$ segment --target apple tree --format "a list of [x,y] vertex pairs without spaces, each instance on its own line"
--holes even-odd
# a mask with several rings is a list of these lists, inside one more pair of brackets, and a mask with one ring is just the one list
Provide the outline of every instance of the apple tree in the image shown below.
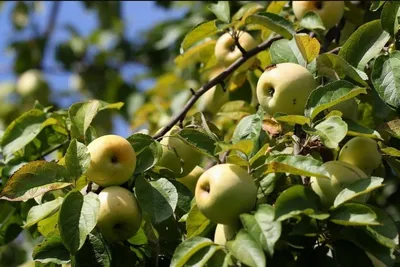
[[[20,41],[10,44],[16,53],[13,71],[18,74],[19,83],[9,86],[3,97],[16,92],[19,100],[0,106],[3,129],[0,138],[0,246],[17,250],[16,239],[23,233],[32,240],[33,248],[26,262],[35,266],[252,266],[400,266],[399,234],[400,230],[400,51],[399,27],[400,1],[258,1],[156,2],[168,10],[183,5],[188,9],[184,19],[163,22],[149,30],[139,45],[125,37],[120,3],[84,1],[82,5],[98,14],[99,29],[86,38],[70,26],[71,39],[57,45],[55,56],[63,70],[73,72],[83,96],[66,108],[47,98],[49,87],[38,70],[46,71],[42,60],[52,30],[51,26],[31,40]],[[120,66],[130,61],[146,65],[150,71],[132,83],[122,80]],[[13,20],[16,31],[25,27],[35,5],[17,2],[13,11]],[[126,138],[113,134],[112,121],[116,113],[131,125],[131,134]],[[116,39],[115,45],[108,50],[101,47],[101,39],[108,34]],[[136,88],[141,79],[154,78],[154,85],[143,92]],[[94,55],[89,53],[89,47],[96,47]],[[54,14],[59,5],[54,1]]]

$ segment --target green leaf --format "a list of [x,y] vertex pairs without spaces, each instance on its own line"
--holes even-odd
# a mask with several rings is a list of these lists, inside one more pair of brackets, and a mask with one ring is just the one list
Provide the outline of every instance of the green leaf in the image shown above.
[[353,66],[360,70],[364,70],[366,64],[380,52],[390,38],[390,34],[383,30],[381,26],[381,21],[378,19],[366,23],[361,26],[349,37],[340,50],[338,55],[344,59],[348,62]]
[[209,157],[215,157],[214,155],[216,147],[216,140],[215,140],[211,137],[203,132],[193,129],[185,128],[180,131],[178,135],[186,143],[190,145],[203,154]]
[[10,157],[14,153],[23,148],[34,139],[40,133],[42,129],[42,125],[46,120],[46,114],[42,111],[37,109],[33,109],[24,113],[16,119],[6,128],[1,140],[1,147],[3,155],[6,159]]
[[367,92],[365,88],[357,87],[349,82],[342,80],[338,80],[325,85],[326,86],[321,86],[311,92],[305,107],[305,115],[309,117],[312,120],[321,112],[326,109],[330,108],[339,103],[354,97],[360,94],[366,94]]
[[49,191],[63,188],[67,186],[71,185],[67,170],[63,167],[54,162],[38,161],[33,161],[26,164],[15,172],[7,181],[2,190],[0,195],[0,199],[4,199],[10,201],[25,201],[37,197]]
[[32,253],[32,258],[36,261],[43,263],[49,263],[64,264],[70,262],[70,253],[63,244],[60,236],[57,230],[49,233],[43,241],[35,246]]
[[246,19],[246,24],[257,24],[265,27],[273,31],[287,39],[291,40],[296,33],[294,29],[293,25],[290,21],[279,15],[273,13],[267,12],[260,12],[260,13],[248,16]]
[[372,178],[368,178],[360,179],[349,185],[344,188],[336,197],[334,203],[334,207],[336,207],[361,195],[366,194],[376,189],[385,186],[382,184],[384,179],[382,178],[374,177],[370,177]]
[[399,245],[399,233],[397,229],[396,225],[392,218],[383,210],[373,206],[369,205],[370,208],[374,211],[377,216],[377,220],[381,225],[368,225],[365,229],[370,235],[373,238],[380,244],[389,248],[394,248]]
[[206,7],[215,14],[217,18],[226,23],[229,23],[230,21],[230,10],[229,1],[219,1],[215,4],[210,4]]
[[246,214],[241,214],[240,217],[242,223],[244,227],[247,231],[263,248],[268,254],[271,258],[273,256],[274,252],[275,243],[279,240],[282,230],[282,226],[280,221],[274,221],[274,216],[275,214],[274,209],[271,205],[264,204],[259,205],[255,214],[254,215]]
[[311,30],[320,30],[324,31],[325,29],[323,22],[320,17],[317,13],[313,11],[309,11],[301,18],[300,22],[300,26],[306,29]]
[[381,18],[381,25],[383,29],[387,32],[394,38],[399,29],[399,25],[398,18],[400,15],[400,3],[395,1],[386,1],[386,2],[382,10],[380,20]]
[[81,175],[85,173],[90,164],[90,153],[89,153],[87,148],[84,144],[79,142],[75,139],[73,139],[70,143],[66,153],[65,156],[65,164],[68,171],[74,180],[77,180]]
[[4,246],[8,244],[17,238],[19,234],[23,231],[22,225],[22,221],[20,217],[14,210],[0,225],[0,246]]
[[381,140],[383,140],[380,134],[375,130],[368,128],[357,123],[351,120],[345,120],[348,126],[348,130],[347,135],[350,136],[363,136],[369,138]]
[[311,128],[303,126],[304,131],[310,134],[316,135],[320,137],[322,144],[329,148],[334,149],[338,148],[340,143],[346,136],[348,129],[347,122],[343,121],[341,117],[337,116],[331,116],[325,120],[315,126],[315,128]]
[[186,229],[188,238],[189,238],[200,235],[208,228],[210,227],[211,223],[211,221],[205,216],[201,213],[196,204],[194,204],[189,212],[186,222]]
[[250,2],[240,7],[240,8],[232,17],[232,21],[235,21],[240,20],[244,18],[246,18],[250,15],[255,13],[261,10],[265,9],[263,6],[256,2]]
[[75,254],[83,245],[88,235],[94,228],[96,226],[98,213],[100,206],[100,202],[97,194],[90,192],[84,196],[78,190],[71,190],[66,196],[61,206],[58,223],[58,227],[63,243],[72,254]]
[[306,215],[312,218],[323,220],[329,217],[329,214],[320,211],[320,200],[317,194],[309,188],[302,185],[295,185],[290,187],[281,193],[277,199],[275,203],[275,220],[282,221],[293,217],[297,217],[302,214]]
[[31,227],[32,226],[41,220],[45,218],[54,212],[59,208],[63,201],[63,197],[59,197],[54,200],[35,206],[34,206],[29,210],[26,221],[24,227],[25,228]]
[[294,38],[290,40],[286,39],[276,40],[278,41],[273,42],[270,48],[270,53],[272,64],[287,63],[289,62],[297,64],[304,66],[306,66],[307,62],[298,46],[295,38]]
[[71,262],[72,266],[79,267],[87,266],[110,267],[111,263],[112,256],[106,242],[99,236],[94,235],[96,234],[89,233],[87,238],[84,244],[80,250],[74,255]]
[[223,22],[217,19],[215,20],[202,22],[191,29],[185,36],[181,44],[181,48],[184,52],[185,51],[193,45],[198,42],[208,37],[215,35],[225,27],[221,27],[223,23]]
[[377,215],[372,209],[367,206],[363,204],[353,203],[346,203],[333,209],[332,208],[330,219],[333,222],[340,225],[350,226],[369,225],[379,225],[379,222],[375,219],[377,219]]
[[378,57],[375,61],[372,72],[371,77],[375,90],[377,91],[381,99],[387,104],[396,108],[400,108],[400,76],[398,72],[400,65],[400,54],[399,50],[394,52],[387,55],[382,55]]
[[178,245],[178,246],[174,252],[170,265],[170,267],[180,267],[185,266],[185,263],[197,252],[203,248],[209,246],[214,245],[214,244],[210,239],[202,237],[197,236],[187,239]]
[[80,141],[85,140],[85,136],[86,132],[97,113],[105,109],[120,109],[124,104],[121,102],[110,104],[106,102],[94,99],[95,100],[90,100],[85,102],[81,102],[75,103],[69,108],[68,113],[69,119],[71,122],[71,138],[75,138]]
[[217,40],[207,40],[209,41],[205,41],[198,45],[192,47],[184,52],[184,53],[177,56],[174,61],[178,68],[184,69],[191,65],[195,64],[198,62],[205,63],[209,60],[214,56],[214,52],[216,41]]
[[234,101],[230,101],[226,103],[222,106],[217,114],[219,116],[223,116],[228,117],[234,120],[237,120],[246,116],[256,113],[256,112],[255,108],[248,103],[248,102],[240,100],[236,100]]
[[353,80],[359,84],[363,86],[368,86],[366,80],[368,80],[368,76],[363,72],[350,65],[348,62],[339,56],[334,54],[329,54],[325,53],[317,56],[317,67],[319,76],[325,76],[334,79],[340,78],[341,79],[349,78]]
[[266,258],[264,253],[261,247],[252,237],[245,229],[241,229],[237,234],[234,240],[230,241],[227,241],[226,245],[231,253],[232,252],[233,256],[241,262],[251,267],[263,267],[267,266]]
[[273,117],[275,119],[280,122],[284,122],[294,124],[304,125],[305,124],[310,124],[310,119],[304,116],[298,115],[288,115],[280,113],[275,113]]
[[178,200],[178,194],[176,189],[174,185],[165,178],[161,178],[155,181],[148,182],[146,179],[141,176],[136,178],[135,187],[135,192],[141,207],[142,207],[151,218],[154,223],[157,224],[167,219],[172,215],[176,208]]
[[163,152],[162,147],[159,142],[155,141],[152,137],[146,134],[139,133],[135,133],[127,138],[130,143],[134,149],[136,153],[136,165],[134,173],[135,174],[143,173],[153,167],[161,157]]
[[371,5],[369,9],[369,10],[374,12],[378,10],[383,4],[386,4],[384,3],[388,1],[371,1]]
[[207,266],[206,264],[217,251],[222,250],[223,246],[212,245],[211,246],[207,246],[203,248],[198,251],[188,260],[184,266],[186,267],[195,266]]
[[278,155],[273,155],[267,158],[265,164],[255,170],[255,175],[258,177],[271,173],[289,173],[297,175],[311,176],[322,177],[329,177],[328,173],[322,165],[322,162],[317,160],[310,156],[284,154]]

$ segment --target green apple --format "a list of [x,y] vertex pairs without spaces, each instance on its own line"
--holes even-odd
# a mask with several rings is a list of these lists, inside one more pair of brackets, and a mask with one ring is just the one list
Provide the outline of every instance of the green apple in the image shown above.
[[248,174],[246,170],[235,164],[226,163],[216,165],[206,170],[200,177],[197,183],[195,193],[195,200],[200,212],[212,221],[222,224],[230,224],[239,218],[240,213],[248,212],[255,206],[257,195],[257,188],[253,180],[252,176]]
[[101,191],[98,196],[100,203],[100,207],[98,215],[97,226],[107,241],[111,242],[117,242],[126,240],[133,236],[140,228],[142,220],[142,210],[136,198],[132,192],[120,186],[109,186]]
[[[157,163],[158,166],[164,167],[170,169],[178,178],[183,177],[189,174],[195,167],[201,163],[202,159],[202,154],[190,145],[186,143],[177,135],[181,128],[175,125],[172,129],[167,132],[160,142],[163,148],[163,154],[161,158]],[[181,160],[183,161],[181,164]]]
[[353,98],[346,100],[335,105],[327,109],[328,112],[335,110],[337,110],[341,112],[343,118],[352,119],[350,120],[356,121],[358,118],[358,108],[357,101]]
[[91,159],[90,164],[85,174],[88,180],[93,182],[103,187],[115,185],[120,185],[128,181],[134,172],[136,165],[136,153],[130,143],[123,137],[116,135],[104,135],[93,140],[87,147]]
[[196,166],[189,174],[184,177],[178,178],[176,180],[181,183],[183,184],[190,189],[190,190],[193,194],[195,191],[196,185],[199,178],[204,172],[204,170],[202,167],[198,166]]
[[[346,162],[336,161],[328,161],[322,165],[326,170],[330,176],[329,178],[319,177],[311,177],[310,180],[311,186],[315,193],[320,196],[322,204],[327,207],[329,207],[333,204],[336,197],[344,187],[360,179],[367,178],[369,177],[360,169]],[[360,202],[364,202],[367,200],[368,194],[357,197],[354,201]]]
[[378,149],[378,144],[374,139],[360,136],[358,136],[351,139],[344,145],[340,151],[338,159],[340,161],[346,162],[356,166],[362,170],[369,176],[382,162],[382,156]]
[[39,70],[35,69],[30,69],[21,74],[17,80],[15,89],[18,94],[25,98],[32,98],[39,101],[41,103],[46,105],[49,101],[50,89],[48,84],[43,75]]
[[256,90],[258,102],[269,115],[272,116],[278,112],[285,113],[289,115],[303,115],[306,102],[310,94],[317,86],[317,84],[312,74],[304,67],[298,64],[292,63],[281,63],[267,68],[260,77],[258,81]]
[[239,228],[239,223],[237,222],[229,224],[217,224],[214,235],[214,243],[221,245],[225,245],[226,243],[226,241],[233,239],[236,234],[236,233]]
[[[232,36],[234,34],[239,37],[238,41],[242,48],[247,51],[255,48],[258,44],[256,40],[247,32],[243,31],[237,31],[234,33],[232,31],[222,34],[218,39],[215,46],[215,56],[218,62],[223,66],[228,67],[232,64],[237,60],[242,57],[242,53],[239,49],[235,44],[235,41]],[[247,70],[255,63],[256,57],[254,56],[249,59],[235,71],[242,72]]]
[[301,19],[307,12],[313,11],[318,14],[322,21],[326,29],[329,29],[339,23],[342,18],[344,14],[344,8],[345,6],[344,1],[292,1],[292,5],[293,11],[297,19]]

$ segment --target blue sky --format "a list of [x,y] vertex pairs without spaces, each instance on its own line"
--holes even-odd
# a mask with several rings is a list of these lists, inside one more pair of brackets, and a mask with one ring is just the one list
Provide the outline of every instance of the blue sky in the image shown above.
[[[56,66],[53,53],[55,45],[60,42],[69,38],[69,32],[63,28],[67,24],[71,24],[75,26],[83,36],[86,36],[98,27],[95,13],[86,9],[80,1],[62,1],[60,10],[57,21],[48,50],[48,54],[45,57],[45,66],[50,67]],[[170,18],[180,18],[184,14],[185,9],[166,10],[158,6],[152,1],[127,1],[122,3],[123,16],[127,26],[125,31],[129,40],[140,38],[142,31],[148,29],[154,24]],[[14,39],[23,39],[32,36],[32,31],[28,29],[20,33],[14,31],[10,22],[10,14],[15,2],[4,2],[0,15],[0,36],[3,36],[0,40],[0,83],[7,81],[15,81],[15,76],[12,71],[12,65],[13,57],[11,53],[6,50],[7,45]],[[66,72],[62,73],[45,73],[46,78],[51,86],[55,91],[64,90],[69,87],[71,73]],[[42,1],[42,9],[40,13],[33,18],[38,25],[41,31],[46,30],[50,8],[54,2],[48,1]],[[132,80],[133,75],[141,73],[145,70],[143,66],[130,64],[121,71],[126,80]],[[115,124],[116,128],[114,133],[127,137],[131,134],[128,127],[123,121],[118,119]],[[68,98],[61,102],[62,107],[67,107],[73,102],[79,100],[75,98]],[[141,89],[145,90],[151,86],[151,81],[146,81],[138,85]]]

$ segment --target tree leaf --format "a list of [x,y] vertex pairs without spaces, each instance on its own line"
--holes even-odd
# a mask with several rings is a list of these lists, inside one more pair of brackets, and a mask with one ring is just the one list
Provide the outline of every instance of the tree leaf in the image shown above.
[[400,15],[400,3],[395,1],[394,2],[390,1],[386,1],[385,5],[383,7],[380,18],[382,28],[387,32],[394,38],[398,30],[399,25],[398,18]]
[[369,9],[369,10],[374,12],[378,10],[382,5],[386,3],[386,1],[371,1],[371,5]]
[[274,252],[275,243],[279,240],[282,230],[282,226],[280,221],[274,221],[275,212],[273,207],[269,205],[265,204],[259,205],[255,214],[253,215],[248,214],[244,213],[239,216],[244,227],[247,231],[263,248],[268,254],[271,258],[273,256]]
[[282,221],[303,214],[315,219],[323,220],[329,217],[329,214],[320,211],[320,200],[317,194],[309,188],[302,185],[295,185],[290,187],[281,193],[277,199],[275,203],[275,220]]
[[334,203],[333,207],[337,207],[340,205],[361,195],[366,194],[374,190],[383,186],[383,178],[375,177],[370,177],[372,178],[368,178],[360,179],[352,183],[344,188],[336,197]]
[[90,164],[90,153],[89,153],[87,148],[84,144],[79,142],[75,139],[73,139],[70,143],[66,153],[65,156],[65,164],[68,171],[74,180],[77,180],[81,175],[85,173]]
[[0,195],[0,199],[4,199],[10,201],[26,201],[41,195],[49,191],[63,188],[67,186],[71,185],[67,170],[63,167],[54,162],[38,161],[33,161],[26,164],[15,172],[7,181],[2,190]]
[[313,11],[309,11],[301,18],[300,22],[300,26],[306,29],[311,30],[320,30],[324,31],[325,29],[323,22],[320,17],[317,13]]
[[196,236],[195,237],[189,238],[185,240],[180,244],[178,246],[174,252],[173,256],[171,260],[170,267],[180,267],[185,266],[185,263],[197,252],[203,248],[209,246],[214,245],[214,244],[210,239],[202,237]]
[[218,250],[222,250],[223,246],[212,245],[211,246],[207,246],[203,248],[198,251],[186,262],[184,266],[186,267],[195,266],[206,266],[207,263],[211,258]]
[[194,148],[199,151],[206,156],[215,158],[214,153],[215,153],[216,145],[216,140],[215,140],[211,137],[205,133],[198,130],[186,128],[185,128],[180,131],[179,132],[179,137],[186,143],[190,145]]
[[210,4],[206,7],[215,14],[217,18],[226,23],[230,23],[230,10],[229,1],[219,1],[215,4]]
[[276,120],[280,122],[284,122],[294,124],[304,125],[305,124],[310,124],[310,119],[304,116],[298,115],[285,115],[281,113],[275,113],[273,117]]
[[193,27],[185,36],[181,44],[181,48],[184,52],[196,43],[204,39],[213,35],[215,35],[220,31],[224,29],[223,22],[217,19],[216,20],[208,21],[203,22]]
[[303,54],[297,44],[296,40],[293,37],[291,40],[285,39],[278,40],[272,43],[271,47],[270,48],[270,53],[272,64],[287,63],[289,62],[297,64],[304,66],[306,66],[306,60],[303,55]]
[[157,224],[167,219],[172,215],[176,208],[178,200],[178,194],[176,189],[174,185],[165,178],[161,178],[155,181],[149,182],[141,176],[137,176],[135,184],[135,192],[141,207],[142,207],[151,218],[154,223]]
[[33,109],[24,113],[12,122],[8,126],[5,130],[1,140],[1,147],[3,155],[6,159],[12,156],[12,154],[25,147],[29,143],[40,133],[42,129],[42,125],[46,120],[46,114],[42,111],[37,109]]
[[396,108],[400,108],[400,75],[398,74],[398,70],[400,67],[400,54],[399,50],[394,52],[387,55],[382,55],[378,57],[375,61],[372,72],[371,77],[374,87],[383,101],[389,105]]
[[342,120],[342,118],[338,116],[330,116],[325,120],[318,124],[313,128],[307,127],[303,124],[303,128],[305,132],[316,135],[320,137],[322,144],[329,148],[334,149],[339,148],[339,143],[345,138],[347,133],[348,127],[346,122]]
[[87,238],[84,244],[80,250],[73,256],[71,262],[73,266],[78,267],[88,267],[92,266],[105,267],[111,267],[111,262],[112,256],[107,244],[101,237],[99,233],[97,237],[95,234],[89,233]]
[[24,227],[25,228],[31,227],[32,226],[38,222],[54,212],[59,208],[63,201],[63,197],[59,197],[54,200],[35,206],[34,206],[29,210],[26,221]]
[[261,247],[252,237],[245,229],[240,229],[236,236],[234,240],[231,241],[227,241],[226,245],[236,259],[250,267],[263,267],[267,266],[266,263],[266,258],[264,253]]
[[350,65],[346,60],[337,55],[333,54],[324,53],[317,57],[317,68],[319,76],[324,76],[337,79],[338,78],[342,79],[349,78],[353,80],[362,86],[368,86],[366,80],[368,80],[368,76],[363,72]]
[[143,173],[153,167],[161,157],[163,152],[162,147],[159,142],[155,141],[152,137],[146,134],[139,133],[135,133],[127,138],[130,143],[134,149],[136,153],[136,165],[134,173],[135,174]]
[[305,107],[305,115],[309,117],[313,120],[318,114],[324,110],[329,108],[339,103],[354,97],[360,94],[366,94],[367,92],[365,88],[357,87],[349,82],[342,80],[334,81],[325,85],[326,86],[321,86],[311,92]]
[[345,118],[345,122],[346,122],[348,126],[348,130],[347,135],[350,136],[363,136],[369,138],[381,140],[383,140],[383,139],[379,133],[378,131],[368,128],[357,123],[351,120],[346,120]]
[[363,204],[353,203],[346,203],[333,209],[332,208],[330,219],[334,223],[347,226],[370,225],[379,225],[379,222],[375,219],[377,219],[377,215],[372,209],[367,206]]
[[94,228],[96,226],[98,213],[100,206],[100,202],[97,194],[90,192],[84,196],[78,190],[71,190],[65,197],[60,209],[58,224],[58,228],[64,245],[74,255],[83,245],[88,235]]
[[192,47],[185,51],[184,53],[177,56],[174,61],[177,67],[182,69],[186,68],[190,65],[195,64],[198,62],[207,63],[207,61],[211,59],[214,55],[214,51],[216,42],[216,40],[207,40],[209,41],[205,41],[198,45]]
[[208,228],[210,227],[211,223],[211,221],[205,216],[200,212],[196,204],[194,204],[189,212],[186,222],[186,229],[188,238],[189,238],[200,235]]
[[296,33],[294,29],[293,25],[290,21],[279,15],[273,13],[267,12],[262,12],[255,14],[251,15],[246,18],[246,24],[257,24],[265,27],[277,33],[287,39],[292,39],[293,37]]
[[43,263],[49,263],[64,264],[70,262],[70,254],[66,247],[64,246],[58,231],[53,231],[49,233],[43,241],[35,246],[32,253],[32,258],[36,261]]
[[316,38],[312,37],[311,37],[307,34],[298,34],[294,36],[296,43],[299,49],[302,53],[304,59],[306,59],[306,62],[309,63],[313,61],[319,55],[321,46],[319,42]]
[[348,62],[353,66],[360,70],[364,70],[366,64],[380,52],[390,38],[390,34],[383,30],[381,26],[381,21],[378,19],[366,23],[361,26],[349,37],[340,50],[338,55],[344,59]]

